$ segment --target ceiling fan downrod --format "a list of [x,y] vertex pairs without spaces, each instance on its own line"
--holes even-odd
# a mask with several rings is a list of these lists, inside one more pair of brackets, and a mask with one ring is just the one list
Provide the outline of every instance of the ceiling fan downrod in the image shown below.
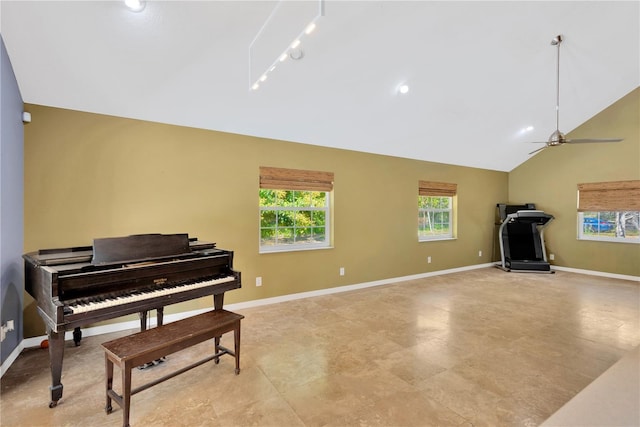
[[559,129],[559,115],[560,93],[560,46],[563,39],[562,35],[558,35],[551,40],[551,45],[557,46],[557,53],[556,76],[556,129],[549,138],[548,144],[553,146],[561,144],[565,142],[565,136]]

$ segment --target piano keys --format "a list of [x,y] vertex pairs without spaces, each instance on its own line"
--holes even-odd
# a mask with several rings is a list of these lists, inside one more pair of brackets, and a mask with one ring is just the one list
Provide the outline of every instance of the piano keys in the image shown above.
[[140,313],[141,329],[145,327],[146,312],[153,309],[158,309],[158,323],[162,323],[162,310],[164,306],[212,295],[215,309],[222,309],[224,301],[224,292],[241,287],[240,272],[233,271],[233,252],[216,248],[214,243],[200,241],[185,234],[145,234],[132,236],[102,239],[95,239],[92,247],[80,247],[42,250],[24,255],[25,265],[25,289],[37,301],[37,309],[47,328],[52,378],[50,408],[55,407],[62,396],[63,390],[61,379],[65,331],[74,330],[74,340],[79,346],[81,326],[134,313]]
[[145,291],[140,291],[131,293],[111,294],[84,299],[77,300],[69,303],[67,310],[70,315],[69,318],[73,315],[90,312],[95,312],[102,309],[110,309],[114,307],[145,300],[148,300],[173,294],[177,294],[209,286],[231,282],[235,280],[235,276],[223,276],[218,278],[193,281],[188,281],[184,283],[179,283],[174,286],[153,288]]

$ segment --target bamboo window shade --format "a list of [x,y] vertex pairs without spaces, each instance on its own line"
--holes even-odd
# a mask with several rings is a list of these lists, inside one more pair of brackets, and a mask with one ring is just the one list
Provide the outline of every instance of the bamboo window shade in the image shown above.
[[260,188],[266,189],[287,190],[317,191],[328,192],[333,191],[334,172],[329,172],[315,171],[267,167],[260,167]]
[[419,183],[418,194],[421,196],[429,196],[452,197],[457,194],[457,184],[453,183],[446,183],[430,181],[424,181],[420,180]]
[[578,212],[593,211],[640,211],[640,180],[632,180],[628,181],[604,182],[578,184]]

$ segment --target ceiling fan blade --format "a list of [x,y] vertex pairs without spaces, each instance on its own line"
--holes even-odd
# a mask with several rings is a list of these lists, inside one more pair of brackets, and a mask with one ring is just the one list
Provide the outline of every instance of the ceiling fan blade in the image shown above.
[[548,147],[546,144],[545,146],[544,146],[529,153],[529,155],[535,154],[536,153]]
[[593,143],[612,142],[619,142],[623,140],[624,139],[618,138],[587,138],[583,139],[566,139],[565,142],[570,143]]

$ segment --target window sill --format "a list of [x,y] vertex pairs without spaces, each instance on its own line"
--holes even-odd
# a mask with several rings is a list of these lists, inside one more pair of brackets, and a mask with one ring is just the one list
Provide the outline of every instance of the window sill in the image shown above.
[[580,241],[585,241],[606,242],[611,243],[634,244],[640,244],[640,239],[631,239],[613,238],[609,238],[603,237],[605,238],[600,238],[592,237],[594,238],[584,237],[578,237],[577,240]]
[[271,249],[267,249],[259,248],[259,254],[268,254],[277,253],[294,252],[307,251],[322,250],[333,249],[333,246],[317,246],[313,247],[295,247],[283,248],[285,247]]
[[455,237],[443,237],[441,238],[419,238],[418,242],[420,243],[427,242],[442,241],[457,240],[457,238]]

